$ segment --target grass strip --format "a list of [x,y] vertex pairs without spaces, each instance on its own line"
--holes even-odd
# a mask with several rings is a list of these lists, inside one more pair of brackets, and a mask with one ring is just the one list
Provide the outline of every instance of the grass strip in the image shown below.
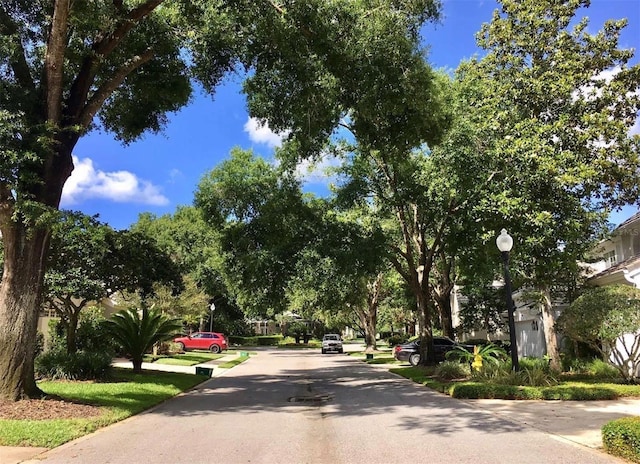
[[226,362],[220,364],[218,367],[224,369],[229,369],[234,367],[244,362],[250,358],[249,353],[245,354],[247,355],[242,355],[236,358]]
[[100,428],[139,413],[203,382],[206,378],[187,374],[145,371],[141,374],[135,374],[125,369],[114,369],[114,380],[102,382],[44,381],[37,385],[48,394],[57,395],[65,399],[100,406],[104,409],[102,414],[96,417],[72,419],[40,420],[12,420],[0,419],[0,446],[28,446],[52,448],[92,432]]

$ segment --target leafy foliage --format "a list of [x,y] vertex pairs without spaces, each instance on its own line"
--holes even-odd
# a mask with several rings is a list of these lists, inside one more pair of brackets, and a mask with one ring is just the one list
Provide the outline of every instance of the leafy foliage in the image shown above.
[[627,285],[614,285],[589,289],[574,301],[563,313],[559,319],[558,323],[563,333],[572,339],[586,343],[601,354],[604,359],[611,359],[623,377],[629,381],[633,381],[637,378],[640,367],[640,290]]
[[87,351],[81,350],[77,352],[71,353],[61,350],[49,350],[36,357],[35,364],[35,375],[39,378],[43,378],[53,380],[99,380],[107,378],[111,372],[112,354],[108,351]]
[[143,309],[139,311],[133,308],[115,313],[106,323],[107,329],[114,339],[126,354],[132,359],[134,372],[140,372],[144,354],[156,343],[169,340],[181,331],[182,325],[178,320],[172,319],[152,309]]
[[469,374],[469,370],[468,365],[453,361],[444,361],[436,367],[435,373],[439,378],[447,380],[458,379],[466,378]]
[[635,463],[640,463],[640,417],[626,417],[609,422],[602,427],[602,436],[604,449],[609,453],[618,456]]
[[60,315],[66,336],[67,352],[84,348],[77,338],[82,335],[76,333],[82,313],[89,303],[98,304],[118,291],[138,292],[146,298],[155,291],[154,286],[159,283],[170,286],[172,292],[181,291],[183,284],[179,269],[167,254],[160,250],[155,241],[140,233],[125,231],[117,232],[107,225],[99,222],[96,217],[90,217],[78,212],[62,211],[58,220],[52,226],[51,248],[47,260],[48,267],[44,281],[44,295],[47,302]]
[[473,352],[459,345],[455,346],[453,350],[447,352],[446,357],[448,359],[455,359],[466,363],[471,364],[481,359],[482,366],[489,365],[498,366],[507,358],[507,354],[504,349],[492,343],[489,343],[484,345],[475,347]]

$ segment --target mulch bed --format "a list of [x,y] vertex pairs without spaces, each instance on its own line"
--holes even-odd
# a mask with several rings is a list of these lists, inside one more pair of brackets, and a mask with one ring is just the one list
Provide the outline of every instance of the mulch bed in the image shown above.
[[42,420],[57,419],[68,419],[94,417],[102,414],[103,410],[101,407],[73,402],[56,397],[51,396],[40,399],[27,399],[14,402],[5,400],[0,400],[0,419]]

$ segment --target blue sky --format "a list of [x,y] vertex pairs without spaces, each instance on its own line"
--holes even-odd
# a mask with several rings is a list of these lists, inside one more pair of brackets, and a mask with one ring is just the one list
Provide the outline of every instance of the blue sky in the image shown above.
[[[101,220],[118,229],[128,228],[144,211],[159,215],[173,213],[178,206],[192,204],[194,192],[202,176],[226,158],[232,147],[250,148],[266,157],[270,157],[280,138],[265,128],[260,129],[249,119],[244,98],[240,92],[240,78],[229,76],[213,98],[205,95],[195,95],[192,103],[178,113],[169,116],[169,123],[162,135],[146,135],[140,140],[125,147],[104,132],[94,132],[81,139],[74,151],[76,167],[63,192],[62,208],[78,210],[91,215],[98,214]],[[429,46],[429,62],[436,68],[456,69],[460,61],[479,53],[475,43],[475,35],[482,23],[489,21],[496,4],[494,0],[444,0],[444,18],[440,25],[427,25],[423,31],[424,43]],[[592,0],[592,6],[584,13],[592,20],[588,31],[595,32],[606,19],[628,18],[629,23],[620,41],[622,47],[635,49],[638,56],[640,49],[640,0]],[[612,215],[611,221],[617,225],[637,209],[629,207]],[[307,187],[311,190],[320,189],[318,177],[309,177]],[[640,62],[640,57],[635,56],[632,63]]]

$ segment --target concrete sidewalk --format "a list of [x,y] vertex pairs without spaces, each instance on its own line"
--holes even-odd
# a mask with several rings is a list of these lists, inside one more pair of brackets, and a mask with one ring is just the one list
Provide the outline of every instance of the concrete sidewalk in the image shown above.
[[462,400],[474,407],[479,408],[511,421],[528,426],[590,448],[602,448],[601,427],[612,420],[630,416],[640,416],[640,398],[622,398],[617,400],[585,401],[531,400],[527,401],[490,399]]

